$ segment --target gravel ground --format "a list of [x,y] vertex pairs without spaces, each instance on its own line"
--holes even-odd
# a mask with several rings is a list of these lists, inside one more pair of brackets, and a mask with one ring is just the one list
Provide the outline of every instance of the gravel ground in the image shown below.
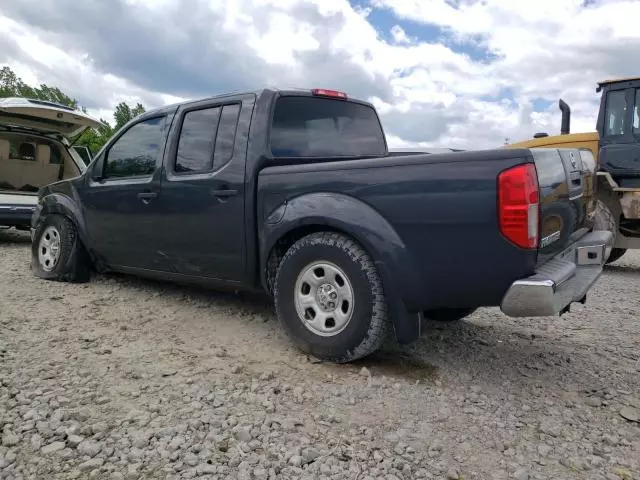
[[100,276],[83,286],[40,281],[30,275],[28,236],[0,231],[0,429],[0,478],[101,478],[112,479],[159,478],[264,479],[270,478],[399,479],[640,479],[640,252],[631,252],[606,270],[584,306],[580,305],[563,318],[507,319],[495,309],[484,309],[457,325],[429,325],[425,337],[410,347],[389,347],[374,357],[348,365],[324,365],[297,352],[277,326],[270,304],[258,300],[118,276]]

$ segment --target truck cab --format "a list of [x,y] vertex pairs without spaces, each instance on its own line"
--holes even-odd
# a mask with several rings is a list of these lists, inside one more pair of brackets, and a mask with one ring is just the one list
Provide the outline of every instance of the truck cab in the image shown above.
[[597,122],[597,129],[600,141],[599,146],[599,162],[601,171],[609,173],[618,186],[622,188],[640,189],[640,78],[599,82],[598,91],[602,91],[601,104]]

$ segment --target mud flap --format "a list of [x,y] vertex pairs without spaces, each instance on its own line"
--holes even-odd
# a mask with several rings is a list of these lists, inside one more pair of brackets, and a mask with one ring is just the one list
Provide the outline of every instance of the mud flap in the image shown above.
[[403,345],[411,343],[418,339],[422,333],[422,314],[409,312],[401,298],[393,281],[391,281],[391,276],[384,263],[377,261],[375,263],[380,273],[387,302],[388,313],[394,336],[398,344]]
[[394,292],[388,292],[387,298],[390,316],[392,320],[392,324],[395,337],[398,344],[403,345],[411,343],[417,340],[422,334],[422,321],[423,323],[422,313],[414,313],[407,311],[404,304]]

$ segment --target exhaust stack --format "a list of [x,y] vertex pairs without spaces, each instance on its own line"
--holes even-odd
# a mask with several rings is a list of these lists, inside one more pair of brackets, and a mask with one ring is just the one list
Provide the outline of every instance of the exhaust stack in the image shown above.
[[570,122],[571,112],[570,108],[567,103],[560,99],[559,102],[559,107],[562,113],[561,128],[561,135],[570,134]]

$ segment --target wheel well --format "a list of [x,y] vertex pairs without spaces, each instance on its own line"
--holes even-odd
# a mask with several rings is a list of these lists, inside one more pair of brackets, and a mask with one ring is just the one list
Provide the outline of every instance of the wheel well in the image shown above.
[[307,225],[299,227],[288,232],[275,243],[268,255],[265,267],[265,287],[270,296],[272,295],[276,272],[282,258],[289,248],[296,242],[302,238],[310,234],[320,232],[333,232],[342,234],[354,238],[346,232],[337,228],[327,225],[317,224],[315,225]]
[[[310,234],[318,232],[332,232],[347,236],[359,245],[365,252],[371,256],[375,265],[375,260],[369,248],[349,233],[339,228],[322,224],[300,226],[288,232],[277,241],[270,251],[264,268],[265,288],[272,297],[276,273],[282,258],[293,244],[300,239]],[[394,291],[392,282],[385,282],[385,276],[384,271],[379,271],[381,282],[390,307],[393,311],[392,320],[394,327],[396,339],[403,343],[409,343],[420,336],[420,323],[417,317],[408,313],[401,298]]]

